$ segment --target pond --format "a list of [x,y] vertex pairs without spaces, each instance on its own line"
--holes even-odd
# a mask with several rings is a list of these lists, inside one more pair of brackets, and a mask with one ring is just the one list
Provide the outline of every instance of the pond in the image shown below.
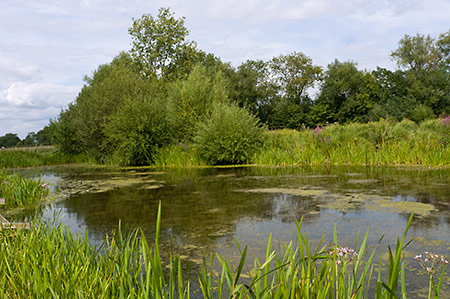
[[[149,239],[153,238],[158,204],[162,204],[161,240],[163,251],[171,246],[186,260],[196,265],[201,263],[203,255],[216,252],[237,263],[238,253],[234,239],[242,246],[248,245],[250,256],[264,257],[269,234],[272,234],[275,246],[282,248],[283,242],[296,241],[296,222],[303,218],[302,230],[315,245],[325,233],[324,244],[332,243],[334,226],[341,246],[355,247],[355,242],[358,231],[363,235],[370,228],[368,242],[370,251],[378,245],[378,252],[382,261],[386,261],[388,245],[394,248],[397,238],[401,238],[410,215],[414,210],[414,217],[407,239],[415,238],[406,249],[407,275],[408,286],[415,290],[415,296],[427,296],[428,277],[422,275],[414,256],[425,251],[430,251],[450,258],[450,169],[433,169],[418,167],[322,167],[318,168],[300,167],[253,167],[190,169],[117,168],[75,165],[71,166],[37,168],[20,170],[28,176],[41,177],[50,184],[55,201],[41,210],[44,218],[52,218],[55,214],[74,232],[88,235],[93,242],[99,243],[119,225],[131,227],[141,227]],[[450,298],[450,270],[447,271],[440,298]],[[19,219],[25,215],[14,215]]]

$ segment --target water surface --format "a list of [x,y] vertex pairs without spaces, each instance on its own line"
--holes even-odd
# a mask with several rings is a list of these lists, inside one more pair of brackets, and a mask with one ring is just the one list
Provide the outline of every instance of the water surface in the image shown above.
[[[354,248],[357,232],[365,233],[370,227],[368,243],[370,250],[378,245],[382,260],[386,258],[387,246],[395,247],[396,241],[402,234],[412,211],[416,214],[407,237],[415,239],[406,249],[408,273],[408,282],[415,295],[426,295],[428,284],[427,277],[419,275],[420,271],[413,257],[425,250],[450,257],[450,169],[440,169],[393,167],[267,168],[258,167],[205,169],[150,169],[146,168],[126,169],[85,166],[73,166],[36,168],[21,171],[30,176],[40,176],[51,184],[55,202],[43,209],[44,217],[51,218],[57,210],[62,217],[61,221],[69,226],[72,231],[82,234],[86,232],[93,242],[99,243],[118,226],[141,227],[148,238],[153,238],[158,204],[162,204],[161,240],[163,249],[168,248],[170,243],[181,256],[195,265],[200,263],[204,253],[217,252],[232,260],[237,260],[236,240],[243,246],[248,245],[250,255],[264,256],[268,238],[271,233],[276,246],[282,247],[283,242],[296,241],[296,222],[303,218],[302,230],[315,245],[325,233],[324,243],[332,243],[334,226],[341,245]],[[450,298],[450,274],[447,273],[441,298]]]

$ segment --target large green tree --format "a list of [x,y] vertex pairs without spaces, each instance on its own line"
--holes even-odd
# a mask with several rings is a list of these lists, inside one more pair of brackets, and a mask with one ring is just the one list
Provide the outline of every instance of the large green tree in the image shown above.
[[362,122],[367,121],[367,116],[369,111],[378,100],[375,79],[371,74],[357,69],[356,63],[351,61],[343,62],[336,60],[327,66],[320,93],[316,101],[314,110],[317,118],[314,120],[320,124],[328,122],[336,122],[343,123],[351,121],[355,121]]
[[187,38],[189,32],[184,24],[184,18],[175,18],[168,8],[161,8],[156,19],[151,14],[145,14],[139,19],[133,19],[133,24],[129,29],[129,33],[132,38],[132,47],[130,52],[141,73],[148,77],[164,78],[167,77],[176,77],[179,72],[185,73],[189,71],[198,58],[201,53],[197,51],[195,42],[188,41]]
[[308,88],[313,87],[316,82],[321,79],[322,69],[320,66],[314,65],[311,58],[300,52],[294,52],[288,55],[280,55],[272,59],[270,63],[271,77],[274,82],[278,86],[283,98],[290,102],[300,104],[306,99],[308,99]]
[[450,113],[450,62],[449,58],[450,48],[450,32],[442,35],[437,40],[427,35],[418,34],[414,36],[405,35],[399,42],[399,46],[397,50],[393,51],[391,55],[401,69],[405,72],[407,91],[406,97],[410,100],[412,106],[424,111],[427,106],[430,113],[428,117],[441,114]]
[[294,52],[288,55],[280,55],[274,58],[269,62],[270,70],[269,77],[273,88],[278,95],[272,99],[272,112],[268,118],[268,124],[270,128],[286,128],[299,129],[304,125],[311,126],[310,113],[312,102],[308,92],[321,78],[322,74],[322,67],[313,64],[312,59],[300,52]]

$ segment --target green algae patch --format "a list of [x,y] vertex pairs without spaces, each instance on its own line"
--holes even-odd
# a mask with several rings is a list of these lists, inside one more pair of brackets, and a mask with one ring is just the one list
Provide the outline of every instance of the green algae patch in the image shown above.
[[313,188],[303,187],[305,188],[266,188],[254,189],[246,190],[243,192],[254,193],[259,193],[280,194],[288,194],[298,196],[307,196],[311,197],[312,196],[316,197],[317,196],[321,196],[327,193],[327,191],[323,189]]
[[342,212],[346,212],[357,209],[361,208],[365,203],[366,199],[357,195],[342,194],[331,194],[327,197],[327,201],[322,203],[318,205],[320,208],[324,208]]
[[380,181],[376,179],[351,179],[346,183],[351,184],[363,184],[361,185],[368,184],[372,184],[377,183]]
[[156,189],[163,187],[164,182],[156,180],[152,178],[145,176],[114,176],[114,177],[103,179],[92,179],[78,180],[66,181],[58,187],[62,190],[64,190],[64,194],[59,194],[59,197],[63,198],[69,195],[76,194],[99,193],[107,192],[115,189],[124,188],[132,186],[135,186],[139,189],[145,189],[149,190]]
[[393,201],[389,199],[378,199],[368,203],[366,206],[367,209],[378,210],[386,210],[390,212],[401,213],[406,213],[411,214],[413,211],[415,215],[422,216],[427,217],[425,216],[430,216],[432,212],[437,211],[435,207],[431,204],[422,203],[418,202],[400,201]]

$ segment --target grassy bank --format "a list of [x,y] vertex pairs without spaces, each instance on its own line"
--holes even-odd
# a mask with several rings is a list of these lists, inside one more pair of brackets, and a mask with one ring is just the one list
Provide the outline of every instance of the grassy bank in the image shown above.
[[[162,260],[159,248],[159,226],[161,214],[159,209],[155,243],[150,246],[140,231],[124,234],[119,231],[108,238],[101,247],[92,246],[86,237],[74,236],[65,226],[40,223],[28,231],[0,231],[0,258],[0,298],[189,298],[192,294],[192,286],[197,280],[204,298],[394,298],[398,295],[404,298],[415,291],[406,289],[404,255],[402,251],[407,245],[406,234],[411,223],[411,217],[404,234],[393,250],[389,249],[389,263],[385,268],[372,262],[375,251],[367,252],[367,233],[362,239],[357,250],[340,247],[335,233],[334,243],[311,248],[306,235],[301,232],[301,222],[298,226],[297,242],[286,244],[284,252],[274,250],[269,238],[266,257],[261,261],[255,258],[252,264],[247,261],[247,248],[238,248],[241,258],[238,265],[232,265],[219,255],[204,260],[204,266],[192,277],[184,277],[180,259],[172,254],[169,260]],[[430,298],[438,298],[446,261],[441,257],[433,256],[433,269],[428,271],[430,280]],[[220,270],[217,274],[213,269],[212,263],[218,261]]]
[[[417,124],[408,120],[397,122],[386,120],[364,124],[354,123],[343,125],[334,124],[313,129],[267,131],[264,146],[254,155],[248,164],[265,165],[405,165],[450,166],[450,117],[440,119],[430,120]],[[160,150],[155,159],[155,165],[160,166],[178,166],[205,165],[198,156],[194,147],[171,146]]]
[[65,154],[58,152],[52,147],[33,147],[31,148],[26,148],[6,149],[0,150],[0,169],[5,168],[33,167],[38,166],[54,165],[72,163],[90,162],[88,158],[84,156],[74,156]]

